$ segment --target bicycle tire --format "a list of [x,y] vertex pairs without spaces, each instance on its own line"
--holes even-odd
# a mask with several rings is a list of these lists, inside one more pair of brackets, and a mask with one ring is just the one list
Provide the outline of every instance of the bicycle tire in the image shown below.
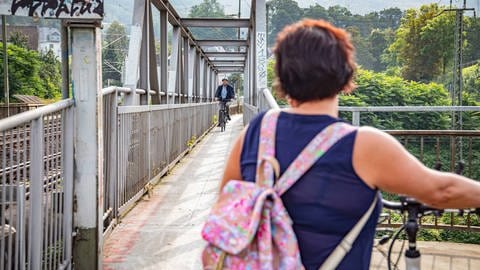
[[[393,246],[395,242],[403,231],[405,230],[405,225],[402,225],[395,233],[392,239],[388,250],[387,257],[387,264],[388,270],[392,270],[392,262],[391,258],[392,254]],[[402,255],[402,251],[400,251],[399,258],[398,256],[396,264],[398,264],[398,260]],[[394,265],[394,266],[396,270],[397,265]]]
[[225,117],[225,112],[221,109],[219,112],[219,123],[221,132],[224,132],[225,130],[225,123],[226,125],[225,120],[226,120]]

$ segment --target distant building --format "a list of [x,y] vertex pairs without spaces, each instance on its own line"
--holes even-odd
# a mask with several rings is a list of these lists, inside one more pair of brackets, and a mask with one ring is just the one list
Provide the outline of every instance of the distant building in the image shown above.
[[[61,60],[61,34],[59,29],[51,27],[24,26],[23,26],[7,25],[7,40],[10,40],[10,38],[13,34],[18,33],[27,37],[27,49],[34,50],[45,53],[52,50],[57,57]],[[0,42],[2,42],[2,29],[0,26]]]
[[44,27],[40,27],[38,28],[39,36],[39,42],[38,51],[43,52],[49,52],[47,51],[52,50],[56,56],[60,59],[61,59],[61,36],[60,31],[56,28]]
[[[7,25],[7,40],[10,40],[10,38],[13,34],[18,33],[19,33],[27,37],[28,40],[27,45],[28,49],[33,50],[37,50],[39,47],[39,31],[37,27],[35,26],[23,26]],[[3,43],[2,37],[3,31],[1,26],[0,29],[0,41],[2,41]]]

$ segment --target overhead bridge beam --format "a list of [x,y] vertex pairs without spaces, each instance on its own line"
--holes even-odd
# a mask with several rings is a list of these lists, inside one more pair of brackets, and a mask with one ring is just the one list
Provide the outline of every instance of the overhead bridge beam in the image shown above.
[[242,64],[216,64],[215,67],[220,68],[244,68],[244,63],[240,63]]
[[209,58],[212,57],[246,57],[246,52],[205,52],[205,53]]
[[219,68],[218,71],[219,73],[232,72],[242,72],[245,70],[242,68]]
[[211,62],[216,66],[223,66],[230,65],[237,66],[241,65],[239,66],[244,66],[245,64],[245,62],[243,61],[218,61],[215,60]]
[[200,46],[248,46],[248,44],[246,40],[197,40],[197,44]]
[[250,19],[235,19],[213,18],[204,18],[200,19],[190,18],[183,18],[185,19],[181,19],[183,25],[187,27],[203,27],[232,28],[248,28],[250,25]]

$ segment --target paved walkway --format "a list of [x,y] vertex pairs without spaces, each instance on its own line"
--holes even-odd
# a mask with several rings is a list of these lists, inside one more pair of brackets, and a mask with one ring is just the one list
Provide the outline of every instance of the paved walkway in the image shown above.
[[[441,242],[418,242],[418,247],[421,253],[421,270],[476,270],[480,269],[480,246],[478,245]],[[381,254],[378,249],[374,249],[371,262],[370,270],[383,270],[387,269],[386,257]],[[392,256],[393,260],[397,260],[401,244],[396,242]],[[403,252],[399,264],[399,269],[404,270],[405,266]],[[386,254],[389,243],[379,249]],[[407,248],[408,244],[407,242],[404,247]]]
[[[154,190],[152,198],[142,200],[121,222],[106,241],[104,245],[104,270],[150,269],[161,270],[180,270],[201,269],[200,257],[201,249],[205,244],[201,238],[200,233],[204,221],[212,204],[217,197],[219,182],[229,150],[237,136],[243,127],[241,116],[234,116],[232,121],[227,125],[226,132],[221,133],[217,127],[199,143],[192,152],[183,159],[167,177],[163,178],[158,186]],[[480,269],[480,246],[449,243],[425,242],[419,244],[422,254],[422,269],[427,270],[473,270]],[[372,260],[371,269],[387,269],[385,259],[380,252],[374,249]],[[405,269],[402,258],[399,269]],[[383,250],[389,248],[385,246]]]
[[238,115],[234,115],[222,134],[217,127],[199,143],[192,152],[183,159],[168,176],[164,178],[154,190],[152,198],[142,200],[121,222],[106,241],[104,245],[104,269],[126,270],[137,269],[167,270],[174,269],[201,269],[200,258],[201,249],[204,245],[200,232],[204,221],[218,193],[218,186],[229,150],[237,136],[243,128],[242,117]]

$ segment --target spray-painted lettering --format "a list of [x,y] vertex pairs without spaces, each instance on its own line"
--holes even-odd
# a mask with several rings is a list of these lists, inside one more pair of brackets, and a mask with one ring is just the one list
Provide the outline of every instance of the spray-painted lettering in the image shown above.
[[103,17],[104,10],[103,7],[103,0],[12,0],[10,9],[11,15],[22,15],[44,17],[66,18],[70,17],[72,18],[93,17]]
[[256,38],[257,60],[256,62],[257,66],[257,79],[258,87],[261,88],[266,88],[267,86],[267,68],[266,41],[266,33],[264,32],[257,32]]

